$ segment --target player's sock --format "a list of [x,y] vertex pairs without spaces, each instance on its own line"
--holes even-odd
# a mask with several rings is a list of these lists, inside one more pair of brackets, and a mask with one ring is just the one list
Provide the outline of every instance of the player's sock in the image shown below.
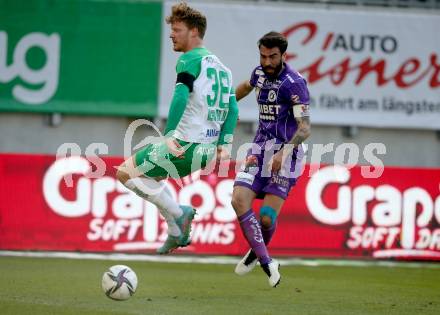
[[171,194],[166,187],[165,183],[159,182],[153,179],[145,177],[140,177],[128,180],[125,184],[126,187],[134,192],[142,198],[156,205],[168,224],[169,228],[169,234],[177,237],[180,233],[180,230],[173,220],[179,217],[183,214],[183,212],[178,203],[173,199]]
[[[269,244],[272,237],[276,229],[276,221],[270,228],[266,229],[263,227],[261,227],[261,230],[266,247]],[[257,258],[257,257],[254,251],[253,252],[252,248],[249,254],[246,259],[245,264],[248,265]]]
[[178,237],[181,233],[180,229],[176,223],[174,217],[170,214],[162,209],[158,207],[159,211],[164,218],[168,226],[168,230],[167,233],[172,236]]
[[244,235],[253,251],[258,258],[261,264],[268,264],[271,260],[264,242],[263,237],[261,230],[260,225],[252,209],[250,209],[244,214],[238,217],[240,225]]
[[[167,223],[168,227],[168,234],[172,236],[179,236],[181,233],[180,229],[176,223],[176,222],[173,216],[169,213],[163,209],[158,208],[161,214],[164,218]],[[163,181],[159,182],[163,187],[163,191],[173,200],[173,196],[170,190],[166,184]]]
[[262,231],[263,238],[266,245],[266,246],[269,244],[276,229],[277,224],[275,221],[275,224],[273,224],[267,229],[263,227],[262,227],[261,231]]

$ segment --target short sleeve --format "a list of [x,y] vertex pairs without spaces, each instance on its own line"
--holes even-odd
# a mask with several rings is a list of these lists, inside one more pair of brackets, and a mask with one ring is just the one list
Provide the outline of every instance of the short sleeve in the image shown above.
[[285,86],[284,94],[288,100],[294,99],[294,104],[298,104],[309,105],[310,101],[310,97],[308,89],[306,80],[304,79],[300,79],[302,80],[294,80],[296,81]]
[[188,58],[184,53],[178,60],[176,66],[176,72],[177,74],[185,72],[190,74],[197,78],[200,73],[201,65],[200,63],[201,59],[199,58]]
[[257,67],[252,71],[251,76],[249,82],[252,87],[255,87],[260,76],[260,72],[263,72],[257,68],[259,67]]

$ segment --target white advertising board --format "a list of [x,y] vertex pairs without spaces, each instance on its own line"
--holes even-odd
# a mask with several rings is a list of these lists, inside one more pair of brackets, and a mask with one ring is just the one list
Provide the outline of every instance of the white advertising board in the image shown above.
[[[350,10],[309,9],[285,6],[192,3],[207,16],[208,26],[204,45],[220,58],[233,72],[234,86],[244,80],[248,80],[252,71],[259,63],[258,39],[271,30],[285,34],[288,39],[287,63],[302,73],[307,80],[311,96],[311,119],[314,124],[333,125],[352,125],[385,128],[411,128],[440,130],[440,15]],[[179,54],[173,51],[169,37],[170,27],[163,21],[159,116],[167,117],[176,77],[175,66]],[[253,94],[239,102],[240,119],[244,121],[256,121],[258,117],[258,108]],[[173,2],[164,2],[164,16],[169,16]]]

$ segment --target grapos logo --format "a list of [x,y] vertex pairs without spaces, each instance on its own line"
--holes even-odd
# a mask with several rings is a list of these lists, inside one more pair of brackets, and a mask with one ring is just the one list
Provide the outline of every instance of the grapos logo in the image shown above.
[[[50,209],[60,217],[75,219],[85,217],[89,222],[88,231],[85,236],[90,242],[112,242],[115,250],[128,250],[155,249],[161,246],[167,237],[167,226],[164,220],[160,218],[159,212],[156,206],[138,197],[112,176],[103,176],[92,179],[87,176],[91,171],[92,165],[90,161],[80,156],[72,156],[55,160],[45,172],[43,180],[43,196]],[[185,185],[180,189],[168,182],[165,182],[174,199],[180,204],[192,204],[192,200],[196,197],[201,201],[197,204],[198,216],[194,219],[192,237],[192,243],[197,244],[209,244],[230,245],[236,238],[235,213],[231,205],[233,183],[232,179],[211,178],[212,185],[200,177],[200,170],[182,179]],[[77,177],[70,188],[62,185],[63,178],[73,174]],[[66,198],[66,190],[73,192],[74,198]]]
[[[60,41],[60,35],[56,33],[49,35],[38,32],[30,33],[20,39],[15,47],[13,54],[12,63],[8,65],[8,36],[6,32],[0,30],[0,83],[8,83],[18,77],[26,83],[40,87],[37,89],[31,89],[19,84],[15,85],[12,90],[12,94],[17,101],[31,105],[36,105],[44,103],[50,100],[54,95],[58,87],[59,77]],[[35,47],[39,47],[44,51],[46,59],[45,64],[39,69],[31,69],[27,63],[26,57],[30,49]]]
[[[323,168],[314,173],[306,187],[306,202],[309,210],[314,219],[323,224],[334,226],[348,224],[352,225],[345,245],[350,249],[356,250],[360,249],[365,250],[372,249],[374,257],[409,256],[438,257],[440,246],[440,229],[436,228],[440,222],[440,195],[432,196],[425,188],[415,185],[405,189],[389,185],[369,186],[366,181],[363,185],[351,186],[350,182],[352,175],[348,168],[338,165]],[[336,207],[330,207],[327,203],[329,199],[324,197],[324,192],[328,186],[338,184],[337,192],[332,196],[336,202]]]

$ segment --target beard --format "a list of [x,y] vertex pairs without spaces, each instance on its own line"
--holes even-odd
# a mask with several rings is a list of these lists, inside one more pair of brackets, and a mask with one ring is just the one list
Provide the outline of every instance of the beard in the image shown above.
[[[277,77],[280,72],[282,68],[283,64],[281,61],[276,67],[269,66],[263,67],[262,65],[262,69],[264,73],[265,73],[267,77],[272,79],[276,77]],[[268,72],[268,70],[273,70],[270,72]]]
[[181,52],[182,50],[181,45],[180,45],[177,43],[173,43],[173,50],[176,52]]

